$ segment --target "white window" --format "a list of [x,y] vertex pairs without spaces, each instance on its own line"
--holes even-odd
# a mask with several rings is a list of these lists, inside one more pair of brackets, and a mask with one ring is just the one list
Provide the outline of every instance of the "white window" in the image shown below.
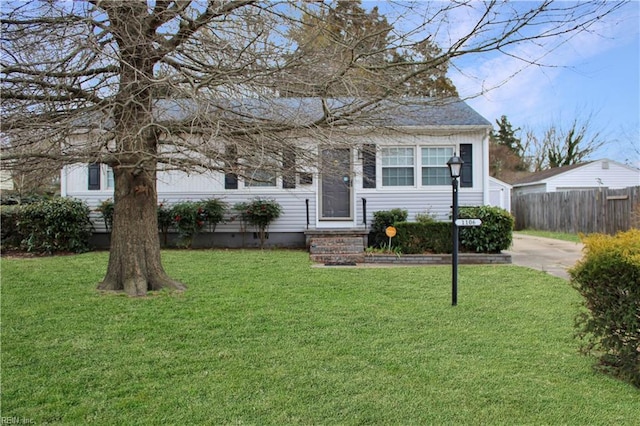
[[393,147],[391,148],[384,148],[381,150],[382,156],[382,186],[414,186],[415,164],[413,147]]
[[106,171],[107,177],[106,181],[107,187],[107,189],[112,189],[115,187],[114,182],[114,175],[113,170],[111,167],[107,166]]
[[421,147],[422,181],[422,186],[447,185],[451,185],[451,176],[446,162],[453,156],[454,151],[454,147]]
[[253,170],[249,170],[247,174],[247,178],[245,180],[245,187],[275,187],[277,183],[277,176],[275,172],[270,170],[260,169],[255,169]]

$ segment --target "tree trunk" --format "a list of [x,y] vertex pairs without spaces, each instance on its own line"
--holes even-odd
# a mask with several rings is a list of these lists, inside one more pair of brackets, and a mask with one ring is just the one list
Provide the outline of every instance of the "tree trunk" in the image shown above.
[[184,285],[168,277],[161,264],[160,244],[158,232],[156,180],[158,133],[153,117],[153,98],[154,66],[159,58],[154,52],[153,31],[146,27],[148,20],[140,19],[147,14],[145,2],[113,2],[105,4],[112,22],[114,36],[120,46],[121,66],[119,88],[116,96],[113,113],[117,159],[112,162],[114,173],[114,211],[109,262],[106,277],[98,286],[99,290],[122,291],[131,296],[144,296],[149,291],[164,289],[185,290]]
[[106,277],[98,286],[98,290],[122,291],[131,296],[144,296],[149,291],[164,289],[183,290],[187,287],[168,276],[161,265],[160,246],[157,223],[157,202],[155,172],[136,173],[133,169],[114,167],[115,182],[113,230],[111,236],[111,244],[109,262]]

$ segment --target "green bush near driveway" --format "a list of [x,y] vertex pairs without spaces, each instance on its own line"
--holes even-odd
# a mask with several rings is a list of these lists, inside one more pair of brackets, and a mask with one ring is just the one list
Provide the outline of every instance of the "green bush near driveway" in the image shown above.
[[588,353],[598,354],[602,368],[629,381],[640,388],[640,230],[634,229],[626,232],[621,232],[614,236],[594,234],[584,238],[585,254],[583,258],[570,272],[572,284],[583,297],[585,310],[578,315],[576,324],[579,336],[583,339],[583,349]]
[[509,248],[512,243],[514,224],[515,222],[513,216],[506,210],[498,207],[488,206],[478,206],[474,207],[460,207],[459,218],[474,218],[482,220],[481,226],[461,227],[459,233],[460,243],[464,251],[482,253],[498,253]]

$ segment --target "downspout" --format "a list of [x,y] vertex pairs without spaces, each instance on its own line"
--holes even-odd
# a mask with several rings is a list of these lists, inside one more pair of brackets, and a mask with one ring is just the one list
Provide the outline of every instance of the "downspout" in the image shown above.
[[482,173],[483,181],[483,205],[490,205],[490,189],[489,176],[490,172],[489,165],[489,138],[491,129],[487,128],[484,135],[482,143],[482,156],[483,162],[482,167],[483,175]]

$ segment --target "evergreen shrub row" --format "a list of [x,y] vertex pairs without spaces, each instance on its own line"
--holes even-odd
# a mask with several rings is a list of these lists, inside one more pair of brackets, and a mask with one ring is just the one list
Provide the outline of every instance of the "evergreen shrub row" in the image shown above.
[[[179,236],[178,245],[182,247],[191,247],[194,236],[207,227],[209,232],[214,232],[217,224],[224,222],[225,213],[230,211],[228,204],[219,199],[212,198],[199,201],[185,201],[179,202],[169,207],[162,202],[158,207],[158,228],[163,237],[165,246],[167,244],[168,234],[171,229],[176,230]],[[282,208],[275,200],[259,198],[250,201],[234,204],[232,211],[238,215],[242,223],[254,226],[260,237],[262,247],[266,236],[266,230],[271,222],[280,216]],[[110,199],[101,203],[98,210],[101,214],[108,231],[112,228],[114,203]]]

